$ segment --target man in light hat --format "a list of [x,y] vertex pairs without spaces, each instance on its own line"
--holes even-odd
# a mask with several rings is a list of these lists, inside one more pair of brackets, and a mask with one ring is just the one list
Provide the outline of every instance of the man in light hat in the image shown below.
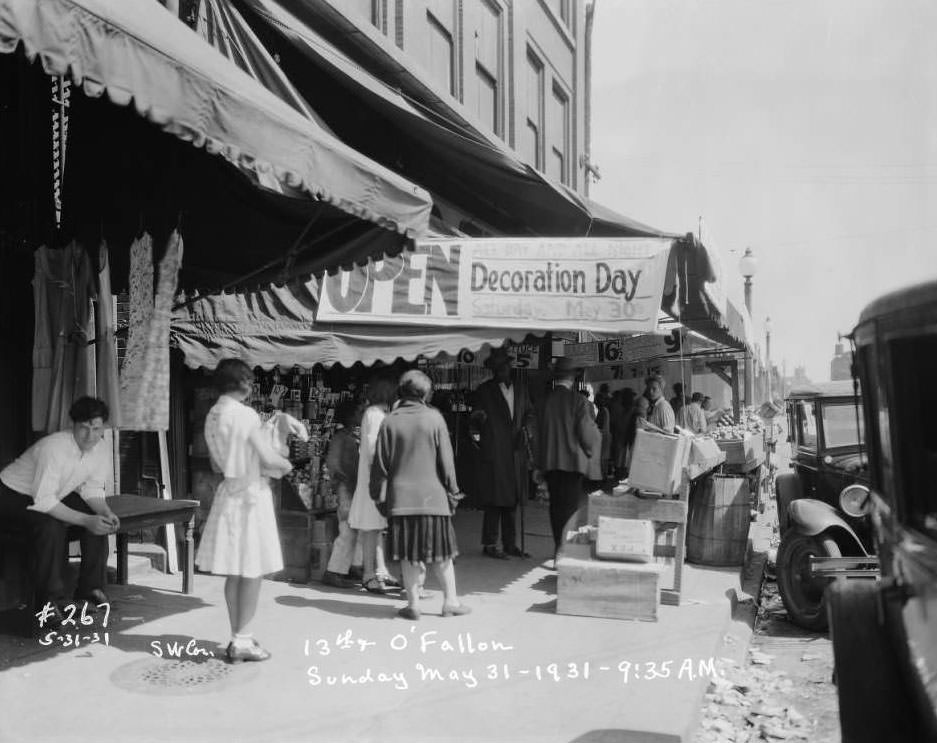
[[474,399],[473,411],[485,413],[476,419],[480,421],[479,432],[480,467],[477,500],[484,510],[481,542],[484,555],[504,560],[509,556],[528,557],[517,545],[515,518],[518,505],[526,502],[529,484],[530,452],[529,432],[533,430],[534,416],[533,409],[526,387],[515,378],[512,358],[504,348],[493,350],[485,364],[493,371],[493,378],[478,386]]
[[554,388],[547,396],[540,422],[539,452],[548,487],[551,526],[556,550],[563,541],[563,527],[581,505],[584,497],[583,480],[589,469],[589,459],[600,454],[601,435],[589,407],[590,403],[573,388],[578,370],[571,358],[559,357],[554,368]]

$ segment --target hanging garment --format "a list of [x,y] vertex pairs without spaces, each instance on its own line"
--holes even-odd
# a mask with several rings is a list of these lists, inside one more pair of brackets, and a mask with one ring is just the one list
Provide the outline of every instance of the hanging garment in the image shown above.
[[94,350],[89,344],[92,334],[92,299],[95,289],[90,258],[81,246],[74,242],[62,250],[37,249],[34,281],[35,326],[33,356],[33,427],[34,431],[55,432],[72,426],[68,412],[74,400],[81,396],[95,394],[94,367]]
[[109,255],[106,243],[102,241],[98,255],[97,292],[95,319],[95,346],[96,396],[108,404],[110,411],[110,424],[116,428],[120,427],[121,419],[118,368],[115,335],[115,320],[110,276]]
[[[152,246],[147,235],[131,248],[130,300],[131,322],[127,353],[120,379],[121,428],[142,431],[169,430],[169,330],[171,313],[183,254],[183,242],[180,234],[175,230],[170,237],[165,254],[160,262],[156,298],[146,305],[147,289],[152,286]],[[150,267],[147,272],[147,257]]]

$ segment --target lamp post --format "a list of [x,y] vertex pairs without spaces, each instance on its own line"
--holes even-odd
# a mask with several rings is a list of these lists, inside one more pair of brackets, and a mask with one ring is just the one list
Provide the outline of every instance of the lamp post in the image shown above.
[[[739,262],[739,271],[745,280],[744,287],[744,301],[750,317],[752,313],[752,278],[755,274],[757,269],[757,262],[750,247],[746,247],[745,252]],[[750,406],[754,404],[754,398],[753,362],[751,352],[747,345],[745,351],[744,388],[745,405]]]
[[766,345],[767,384],[766,390],[767,394],[767,399],[769,402],[773,402],[772,386],[773,388],[771,357],[770,353],[771,327],[771,322],[770,317],[767,317],[765,323]]

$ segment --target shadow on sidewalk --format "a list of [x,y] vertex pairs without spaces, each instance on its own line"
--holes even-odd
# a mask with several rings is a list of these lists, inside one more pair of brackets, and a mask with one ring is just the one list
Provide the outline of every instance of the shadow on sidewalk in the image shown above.
[[132,633],[133,628],[164,617],[183,614],[210,605],[200,597],[133,584],[124,586],[108,585],[108,591],[111,604],[109,615],[102,610],[94,614],[86,613],[84,625],[81,620],[81,606],[73,613],[73,622],[56,630],[46,627],[38,627],[38,618],[28,616],[24,610],[11,610],[0,614],[0,671],[28,665],[65,653],[87,654],[91,647],[106,644],[129,653],[153,653],[152,643],[157,641],[161,645],[175,643],[185,645],[191,641],[208,652],[216,652],[217,642],[180,635],[141,635]]
[[[396,608],[390,604],[376,605],[329,598],[326,594],[308,598],[291,595],[276,596],[274,600],[278,605],[292,608],[303,609],[314,608],[328,613],[358,618],[383,619],[396,619]],[[387,596],[387,598],[396,598],[403,606],[403,600],[399,597]]]

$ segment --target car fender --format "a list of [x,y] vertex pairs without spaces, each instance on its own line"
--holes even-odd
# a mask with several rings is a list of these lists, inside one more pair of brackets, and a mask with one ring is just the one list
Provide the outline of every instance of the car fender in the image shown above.
[[850,536],[855,544],[855,554],[869,556],[860,539],[850,525],[845,521],[837,510],[825,502],[814,499],[803,498],[792,501],[787,508],[791,527],[808,536],[816,536],[823,532],[833,529],[841,530]]

